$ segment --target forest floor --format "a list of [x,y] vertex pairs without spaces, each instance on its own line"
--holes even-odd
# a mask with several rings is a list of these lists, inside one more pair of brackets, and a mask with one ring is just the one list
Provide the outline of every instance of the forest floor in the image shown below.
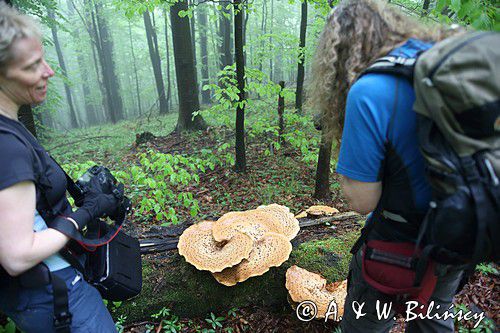
[[[350,209],[341,194],[337,175],[333,173],[331,181],[332,198],[327,200],[317,200],[313,198],[315,175],[315,163],[303,162],[304,151],[285,144],[279,151],[274,151],[263,137],[255,137],[247,141],[247,173],[235,173],[232,169],[219,166],[200,175],[200,182],[183,190],[190,191],[199,203],[200,212],[194,219],[187,210],[178,209],[179,221],[190,223],[204,219],[215,219],[229,211],[251,209],[263,204],[278,203],[288,206],[293,213],[297,214],[312,205],[323,204],[335,207],[344,213]],[[112,167],[139,164],[139,154],[151,150],[172,154],[195,155],[202,148],[213,148],[234,140],[234,131],[224,126],[211,126],[207,131],[187,135],[169,134],[173,129],[174,117],[169,115],[166,119],[158,120],[162,131],[155,130],[129,122],[121,125],[121,132],[109,129],[101,129],[87,133],[83,130],[77,134],[88,138],[84,149],[71,149],[71,145],[59,144],[59,141],[71,142],[74,138],[58,139],[50,145],[56,148],[55,156],[63,161],[91,159]],[[173,313],[169,321],[147,318],[142,323],[128,323],[125,318],[120,319],[124,332],[325,332],[334,332],[338,325],[330,320],[326,324],[322,321],[302,322],[298,320],[292,308],[272,309],[257,307],[227,309],[228,313],[207,314],[207,318],[178,318]],[[477,271],[469,283],[455,299],[454,305],[478,311],[484,311],[487,318],[491,318],[500,326],[500,278],[497,265],[489,265]],[[330,237],[333,227],[338,234],[361,226],[343,221],[333,225],[320,225],[302,230],[297,237],[320,238]],[[154,225],[159,225],[162,221],[132,215],[132,221],[141,221],[135,224],[137,234],[141,237]],[[151,130],[156,136],[140,144],[133,143],[135,133]],[[471,323],[461,322],[457,327],[463,332],[472,327]],[[404,324],[401,317],[392,332],[402,332]],[[496,331],[490,323],[491,332]],[[470,332],[483,332],[479,330]]]
[[[314,166],[305,164],[300,161],[300,153],[290,147],[286,147],[271,157],[262,155],[265,147],[257,142],[247,152],[248,174],[239,174],[218,167],[202,177],[200,182],[194,191],[207,218],[217,218],[229,210],[241,210],[254,208],[264,203],[276,202],[287,205],[296,214],[314,204],[323,204],[335,207],[342,212],[350,210],[339,190],[337,175],[333,175],[332,199],[319,201],[312,198],[314,182]],[[221,321],[223,328],[217,328],[217,332],[330,332],[336,331],[338,325],[330,320],[326,323],[322,321],[300,322],[292,309],[271,309],[259,307],[248,307],[233,311]],[[456,298],[454,303],[476,311],[484,311],[487,318],[494,318],[497,324],[500,324],[500,276],[491,272],[477,271],[465,288]],[[200,145],[209,146],[213,144],[205,135],[188,138],[173,134],[168,136],[155,138],[141,147],[135,147],[132,151],[132,157],[136,151],[146,147],[166,153],[191,154],[194,148]],[[209,332],[212,327],[209,318],[180,318],[179,323],[183,324],[182,332]],[[310,239],[319,239],[331,236],[332,225],[321,225],[301,230],[298,236]],[[337,235],[359,227],[350,222],[339,222],[334,225]],[[126,332],[145,332],[144,323],[134,323],[124,327]],[[404,322],[400,317],[392,332],[404,332]],[[159,332],[165,329],[160,322],[155,324],[154,329]],[[472,328],[473,324],[462,322],[461,328]]]

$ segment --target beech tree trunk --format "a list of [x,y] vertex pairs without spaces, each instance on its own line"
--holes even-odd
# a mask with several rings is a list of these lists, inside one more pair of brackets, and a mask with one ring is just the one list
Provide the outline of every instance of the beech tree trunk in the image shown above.
[[[226,9],[226,7],[229,2],[222,3],[223,9],[219,13],[219,33],[222,39],[220,54],[221,70],[228,66],[233,64],[232,52],[231,41],[231,8]],[[227,14],[230,17],[226,17]]]
[[164,8],[163,12],[164,18],[165,41],[166,47],[166,63],[167,85],[167,89],[166,96],[170,111],[172,108],[172,85],[170,67],[170,48],[168,35],[169,33],[167,14],[166,10]]
[[202,104],[209,104],[211,101],[211,94],[210,89],[203,90],[203,86],[209,84],[209,74],[208,51],[208,47],[207,30],[209,29],[208,24],[206,9],[205,7],[201,7],[197,9],[198,23],[200,27],[200,38],[201,60],[202,65],[201,68],[202,90],[201,94],[202,98]]
[[137,70],[136,59],[134,50],[132,34],[131,25],[130,20],[128,23],[129,34],[129,38],[131,51],[133,66],[134,74],[135,78],[136,94],[137,99],[138,111],[139,115],[142,116],[142,109],[140,95],[139,83]]
[[[71,34],[74,41],[76,45],[78,45],[76,50],[77,56],[77,60],[80,77],[82,85],[83,99],[87,121],[88,125],[94,125],[98,123],[97,115],[95,106],[90,99],[91,95],[91,91],[89,86],[90,82],[88,67],[85,63],[84,58],[86,47],[82,47],[79,41],[78,41],[81,30],[80,28],[74,28]],[[68,9],[68,13],[72,16],[74,16],[75,11],[73,6],[73,2],[69,1],[67,3]]]
[[330,198],[330,168],[332,148],[333,141],[332,140],[331,135],[327,135],[327,130],[323,128],[322,132],[322,136],[319,151],[316,174],[315,191],[313,197],[319,199]]
[[301,19],[300,32],[299,55],[298,64],[297,79],[296,98],[295,107],[300,114],[302,112],[303,96],[303,89],[305,73],[304,64],[305,57],[304,52],[306,41],[307,19],[307,0],[303,0],[301,7]]
[[96,38],[97,36],[96,45],[97,51],[101,65],[103,82],[106,92],[109,116],[109,119],[114,123],[122,119],[124,115],[122,98],[121,98],[118,78],[115,69],[115,64],[113,58],[113,43],[109,31],[108,25],[104,15],[102,12],[102,4],[100,0],[94,2],[95,18],[94,22],[95,24]]
[[[271,7],[270,26],[270,35],[269,41],[270,45],[273,45],[273,40],[272,36],[273,32],[274,9],[274,0],[271,0],[271,4],[270,2]],[[270,81],[273,81],[274,77],[273,60],[273,56],[269,56],[269,65]]]
[[144,11],[143,15],[149,52],[154,74],[159,102],[159,114],[165,114],[168,112],[168,108],[167,101],[165,95],[165,91],[162,72],[161,61],[159,53],[158,45],[157,36],[156,32],[151,22],[151,19],[148,11]]
[[199,105],[198,92],[196,78],[196,70],[194,66],[193,52],[192,47],[189,18],[186,16],[182,18],[178,16],[180,11],[186,11],[188,7],[186,2],[178,2],[170,7],[170,12],[173,42],[175,63],[179,102],[179,113],[176,131],[204,129],[206,125],[201,115],[196,116],[193,121],[193,113],[199,110]]
[[244,79],[245,74],[244,55],[243,51],[244,47],[243,40],[243,11],[238,8],[238,5],[241,4],[241,0],[234,0],[234,26],[236,67],[237,82],[239,93],[239,100],[240,102],[237,107],[236,122],[236,142],[235,146],[236,152],[235,170],[238,172],[246,172],[245,133],[245,128],[244,124],[245,116],[245,77]]
[[[58,60],[62,75],[67,79],[67,73],[65,61],[59,41],[58,36],[57,27],[55,21],[51,26],[51,31],[55,48],[57,54]],[[71,91],[68,83],[64,80],[64,87],[67,101],[70,113],[70,124],[71,128],[78,128],[78,122],[74,105]],[[50,19],[55,20],[55,16],[52,9],[48,8],[48,16]]]
[[421,17],[427,16],[429,11],[430,4],[430,0],[424,0],[422,10],[423,8],[421,15]]

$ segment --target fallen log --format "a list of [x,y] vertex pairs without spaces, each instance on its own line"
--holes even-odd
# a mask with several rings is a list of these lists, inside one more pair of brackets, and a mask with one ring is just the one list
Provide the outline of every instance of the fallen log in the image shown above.
[[[141,253],[144,254],[173,250],[177,248],[178,238],[189,225],[179,225],[177,226],[168,226],[166,227],[156,226],[150,229],[146,234],[147,238],[140,241],[141,249]],[[362,215],[355,212],[350,211],[320,218],[303,218],[299,219],[299,225],[301,229],[304,228],[323,224],[339,222],[351,219],[362,218]]]
[[113,312],[113,316],[117,318],[122,315],[127,317],[127,322],[133,322],[149,320],[151,315],[165,307],[170,309],[177,315],[187,317],[205,316],[211,312],[220,313],[234,307],[267,306],[278,310],[288,309],[287,294],[285,287],[285,272],[292,265],[297,265],[310,271],[321,273],[329,282],[343,280],[347,277],[348,264],[351,257],[349,251],[360,231],[357,229],[341,236],[335,235],[330,238],[319,240],[311,240],[295,244],[291,255],[288,261],[280,267],[271,269],[262,276],[251,278],[232,287],[227,287],[218,283],[208,271],[200,271],[186,261],[178,254],[176,250],[168,251],[151,258],[144,257],[143,290],[139,296],[131,300],[125,302]]

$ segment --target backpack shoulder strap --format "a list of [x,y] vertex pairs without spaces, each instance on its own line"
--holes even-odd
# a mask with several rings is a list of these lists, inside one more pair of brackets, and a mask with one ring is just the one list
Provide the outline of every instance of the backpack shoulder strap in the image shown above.
[[414,68],[417,58],[407,58],[387,55],[378,59],[367,68],[361,73],[360,77],[366,74],[374,73],[385,74],[389,74],[403,77],[413,83],[413,76]]

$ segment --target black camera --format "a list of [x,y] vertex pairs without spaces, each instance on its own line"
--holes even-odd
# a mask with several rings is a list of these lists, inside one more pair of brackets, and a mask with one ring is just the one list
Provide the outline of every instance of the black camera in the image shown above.
[[124,219],[126,215],[130,210],[131,206],[130,200],[123,194],[123,185],[118,183],[115,177],[111,173],[109,169],[103,166],[99,166],[95,165],[87,170],[76,182],[76,184],[81,194],[75,199],[75,205],[79,207],[83,204],[83,199],[90,189],[96,190],[106,194],[113,194],[118,199],[119,203],[117,209],[117,213],[109,217],[114,220],[120,219]]

